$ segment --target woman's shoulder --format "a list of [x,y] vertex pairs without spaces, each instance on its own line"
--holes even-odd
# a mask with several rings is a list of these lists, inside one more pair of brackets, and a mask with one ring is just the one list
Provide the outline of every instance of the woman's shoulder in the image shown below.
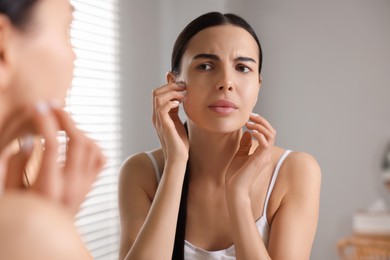
[[312,155],[306,152],[298,151],[291,151],[291,153],[286,157],[284,165],[286,169],[287,167],[290,173],[291,172],[294,174],[306,174],[309,172],[311,172],[315,174],[320,174],[320,167],[315,157]]
[[132,155],[126,158],[122,164],[120,168],[119,179],[119,184],[120,188],[124,186],[128,188],[133,185],[140,186],[145,189],[148,193],[152,193],[156,190],[157,186],[157,180],[154,166],[149,154],[154,158],[157,163],[158,167],[160,168],[163,163],[163,156],[161,148],[159,148],[154,150],[145,152],[140,152]]
[[[288,208],[295,208],[300,207],[304,204],[309,204],[314,208],[317,202],[317,198],[319,198],[321,182],[321,171],[318,163],[314,156],[305,152],[295,151],[291,151],[284,159],[280,166],[274,189],[271,196],[268,214],[268,218],[272,223],[274,215],[279,209],[283,205]],[[274,151],[275,160],[279,162],[283,154],[288,150],[275,146]]]
[[319,189],[321,178],[321,170],[319,165],[315,157],[307,152],[296,151],[292,151],[285,159],[280,169],[280,178],[283,183],[288,186],[288,190],[295,192],[300,192],[304,188],[308,186]]
[[[0,214],[0,259],[31,259],[31,255],[35,259],[92,259],[88,251],[84,248],[81,240],[74,226],[74,220],[66,209],[52,201],[32,192],[13,192],[11,191],[4,194],[0,199],[0,211],[6,214]],[[24,250],[18,252],[15,246],[21,243],[25,244]],[[61,243],[58,243],[58,235],[61,234]],[[40,239],[35,239],[39,233]],[[27,243],[23,242],[30,241]]]
[[154,170],[153,165],[153,163],[150,156],[152,156],[157,163],[158,165],[163,164],[163,156],[161,147],[150,151],[141,152],[131,155],[125,159],[120,168],[120,172],[124,174],[129,174],[140,171],[150,170]]

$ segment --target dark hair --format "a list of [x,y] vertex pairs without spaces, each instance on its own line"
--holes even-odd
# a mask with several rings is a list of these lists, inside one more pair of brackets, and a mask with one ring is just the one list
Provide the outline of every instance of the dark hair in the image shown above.
[[32,10],[35,5],[39,0],[0,0],[0,14],[2,14],[8,17],[12,23],[14,25],[20,28],[24,28],[22,27],[28,22],[31,17],[31,14]]
[[[180,34],[175,42],[171,58],[171,73],[180,74],[180,70],[181,60],[189,42],[193,36],[202,30],[210,27],[222,25],[233,25],[244,29],[249,33],[250,33],[257,43],[259,48],[259,65],[258,72],[261,73],[262,63],[262,58],[263,60],[261,45],[252,27],[242,18],[234,14],[222,14],[218,12],[211,12],[200,16],[187,25]],[[184,245],[186,225],[187,202],[189,181],[190,176],[189,171],[189,162],[187,164],[181,197],[174,244],[172,259],[175,260],[184,260]],[[187,126],[185,123],[186,129],[187,131]]]
[[263,58],[261,45],[256,34],[253,29],[244,19],[237,15],[233,14],[224,14],[217,12],[211,12],[200,16],[188,24],[179,35],[174,45],[171,58],[171,71],[176,74],[180,74],[180,70],[181,60],[184,53],[187,47],[188,43],[194,35],[203,30],[210,27],[224,25],[231,25],[239,27],[247,31],[255,40],[258,45],[259,49],[259,74],[261,73],[262,63]]

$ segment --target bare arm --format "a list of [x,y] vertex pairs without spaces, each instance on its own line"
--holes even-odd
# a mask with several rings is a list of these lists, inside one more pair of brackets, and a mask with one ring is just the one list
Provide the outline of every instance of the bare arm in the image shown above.
[[250,115],[253,123],[247,124],[248,130],[253,130],[252,134],[257,140],[259,144],[253,154],[249,155],[249,151],[253,141],[249,133],[244,133],[238,150],[229,167],[226,177],[226,195],[236,254],[237,259],[253,259],[296,260],[309,259],[316,228],[318,216],[320,187],[320,169],[315,159],[305,153],[294,153],[287,158],[280,171],[280,175],[278,179],[278,185],[283,187],[283,192],[280,196],[281,201],[272,220],[268,247],[267,249],[256,227],[251,206],[250,190],[253,183],[262,175],[262,171],[269,165],[271,152],[275,138],[276,132],[265,119],[257,115]]
[[153,122],[161,143],[165,161],[164,171],[160,182],[153,198],[148,197],[148,188],[151,182],[143,181],[141,177],[145,170],[145,164],[139,156],[132,158],[126,163],[121,172],[120,191],[120,200],[122,231],[121,258],[130,259],[171,259],[172,255],[182,188],[188,156],[189,144],[185,129],[178,115],[179,102],[184,98],[184,87],[173,83],[169,83],[153,91],[154,107]]
[[34,260],[50,260],[54,259],[61,260],[67,260],[71,259],[78,260],[92,260],[93,258],[84,245],[78,233],[74,227],[74,222],[73,218],[66,209],[52,201],[49,201],[43,197],[29,192],[18,192],[12,191],[5,194],[0,200],[0,259],[4,259],[23,260],[27,259]]
[[[120,259],[170,259],[172,254],[178,213],[186,163],[182,163],[172,164],[164,169],[164,173],[152,202],[148,194],[148,190],[153,189],[150,184],[151,178],[155,178],[152,168],[146,169],[145,159],[150,160],[141,155],[137,155],[126,162],[121,172],[119,194],[119,200],[121,223],[121,236]],[[144,178],[145,173],[150,173],[148,178]]]
[[266,248],[253,219],[253,214],[248,197],[242,196],[232,196],[230,200],[231,209],[230,214],[234,234],[237,259],[246,259],[250,256],[251,259],[297,260],[310,259],[310,253],[315,234],[318,218],[320,187],[320,169],[314,158],[306,154],[300,153],[296,153],[291,156],[293,158],[288,158],[282,168],[285,176],[283,182],[288,182],[287,187],[287,191],[274,217],[271,225],[268,249]]
[[288,260],[309,259],[318,221],[320,192],[321,172],[319,167],[315,159],[309,155],[302,153],[295,153],[291,160],[286,160],[285,171],[288,183],[288,189],[274,218],[271,227],[268,250],[273,259],[286,259]]
[[236,255],[236,259],[257,259],[262,260],[271,259],[269,255],[253,218],[253,214],[251,206],[251,202],[248,196],[239,196],[233,195],[228,197],[227,199],[229,210],[230,221],[234,240],[235,251]]

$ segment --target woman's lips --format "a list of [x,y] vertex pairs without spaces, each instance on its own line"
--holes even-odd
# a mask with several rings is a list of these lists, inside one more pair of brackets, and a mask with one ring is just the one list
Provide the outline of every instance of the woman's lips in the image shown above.
[[237,107],[233,102],[226,100],[219,100],[209,105],[209,108],[216,113],[225,115],[229,114],[233,112],[237,109]]

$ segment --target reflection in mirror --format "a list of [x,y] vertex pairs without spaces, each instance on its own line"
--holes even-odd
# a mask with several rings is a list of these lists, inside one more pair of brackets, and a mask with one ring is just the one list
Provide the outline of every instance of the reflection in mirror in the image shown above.
[[[372,204],[380,195],[378,181],[382,171],[381,165],[384,147],[389,139],[390,123],[388,119],[390,88],[390,82],[386,68],[390,68],[390,33],[386,27],[390,18],[388,13],[390,2],[382,1],[369,2],[348,0],[342,3],[338,1],[316,2],[302,0],[293,3],[289,1],[198,1],[194,3],[168,0],[161,6],[139,1],[122,1],[121,16],[123,43],[122,47],[123,59],[121,63],[126,72],[123,76],[122,103],[126,116],[123,120],[124,129],[123,155],[129,155],[142,151],[151,150],[159,145],[159,140],[151,123],[152,111],[150,93],[157,87],[164,83],[166,72],[170,70],[170,55],[175,39],[185,25],[201,14],[213,10],[238,13],[248,20],[260,38],[264,52],[263,81],[255,111],[266,117],[277,131],[276,143],[280,146],[307,151],[315,156],[321,165],[322,177],[320,216],[311,258],[321,260],[338,259],[337,242],[353,233],[352,219],[355,212]],[[131,127],[135,122],[137,127]]]
[[[287,256],[297,259],[309,259],[316,229],[318,216],[320,187],[320,169],[314,157],[304,152],[292,151],[275,145],[276,130],[263,114],[256,113],[255,105],[261,98],[259,91],[262,86],[263,51],[257,36],[252,27],[239,15],[208,12],[189,22],[176,38],[171,57],[171,67],[167,73],[166,80],[153,90],[152,102],[153,124],[160,140],[160,146],[150,151],[141,151],[127,158],[121,169],[119,188],[119,206],[121,221],[121,236],[120,259],[151,259],[157,254],[163,259],[234,259],[269,259],[281,259]],[[185,123],[180,119],[179,110],[184,110],[186,117]],[[243,132],[244,125],[248,131]]]

